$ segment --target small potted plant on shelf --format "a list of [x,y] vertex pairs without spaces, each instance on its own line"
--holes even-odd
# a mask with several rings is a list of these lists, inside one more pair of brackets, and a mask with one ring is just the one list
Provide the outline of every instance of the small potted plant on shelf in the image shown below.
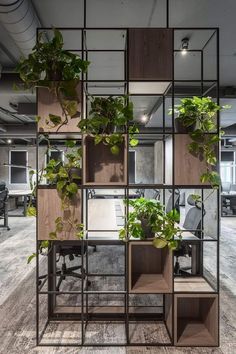
[[113,155],[118,155],[120,151],[120,147],[124,141],[124,134],[128,127],[129,133],[129,144],[134,147],[138,144],[138,140],[134,138],[134,134],[139,132],[133,121],[133,103],[128,101],[127,97],[115,97],[111,96],[107,97],[95,97],[91,96],[91,107],[88,118],[81,120],[78,125],[82,132],[91,136],[94,137],[94,141],[96,145],[102,143],[110,147],[110,150]]
[[[200,161],[204,161],[206,166],[206,171],[201,175],[200,180],[203,183],[208,182],[214,187],[220,185],[220,178],[218,173],[212,169],[217,163],[216,147],[220,140],[223,133],[222,129],[217,133],[217,122],[216,115],[219,110],[231,108],[229,105],[221,106],[216,103],[209,97],[201,97],[193,96],[195,97],[181,99],[181,104],[175,105],[174,108],[174,112],[178,115],[175,121],[175,128],[178,133],[187,133],[192,141],[188,146],[188,150],[193,156],[198,157]],[[173,113],[173,109],[169,109],[169,114]]]
[[119,237],[126,242],[130,237],[143,240],[147,239],[151,239],[154,247],[161,248],[167,246],[172,250],[176,249],[181,238],[181,233],[180,229],[176,224],[179,220],[179,213],[174,209],[168,213],[165,212],[164,207],[158,200],[150,200],[142,197],[138,199],[125,201],[125,203],[132,207],[132,209],[129,213],[128,218],[126,221],[126,226],[120,230]]
[[[82,73],[86,72],[89,62],[83,60],[76,54],[70,52],[63,49],[63,37],[60,31],[56,29],[53,29],[54,35],[52,39],[48,41],[46,37],[45,32],[41,32],[38,37],[38,40],[31,53],[27,58],[23,58],[17,66],[16,69],[19,73],[25,89],[33,89],[37,87],[47,88],[53,95],[55,95],[62,109],[62,116],[50,114],[50,112],[46,121],[47,128],[57,128],[57,131],[64,125],[68,123],[70,119],[76,118],[81,114],[77,110],[79,99],[77,87],[80,81],[80,77]],[[40,120],[39,116],[36,120]]]

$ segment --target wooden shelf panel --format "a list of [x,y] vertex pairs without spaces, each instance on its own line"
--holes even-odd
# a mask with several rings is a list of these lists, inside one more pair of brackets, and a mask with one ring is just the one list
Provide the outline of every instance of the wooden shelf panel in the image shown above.
[[165,293],[169,292],[169,286],[164,277],[162,274],[133,274],[132,276],[133,280],[133,284],[134,284],[130,290],[130,293]]
[[112,185],[116,186],[118,185],[122,186],[127,184],[127,136],[124,135],[124,144],[120,148],[120,153],[117,155],[112,154],[109,146],[107,146],[102,143],[95,145],[93,137],[85,136],[83,139],[83,157],[85,161],[83,171],[83,184],[86,185],[101,185],[99,186]]
[[[201,185],[200,178],[203,173],[206,172],[206,166],[205,162],[200,160],[189,153],[187,145],[192,142],[192,141],[188,134],[175,134],[173,143],[172,137],[167,138],[165,146],[166,158],[165,164],[166,182],[168,184],[172,184],[172,181],[176,185],[190,186],[197,185]],[[173,165],[172,156],[174,153],[174,181],[172,180],[173,170]],[[203,186],[209,185],[209,183],[204,183]]]
[[129,33],[129,80],[172,80],[172,52],[173,40],[172,42],[173,33],[172,29],[148,28],[130,28]]
[[188,278],[180,277],[176,277],[174,280],[174,291],[177,292],[214,292],[214,290],[206,280],[202,277],[186,277]]
[[132,240],[129,244],[129,293],[170,293],[172,290],[173,264],[172,253],[167,249],[169,248],[159,249],[155,248],[150,241],[143,241],[137,242]]
[[[47,88],[37,88],[37,108],[38,116],[41,117],[40,121],[38,122],[37,127],[38,132],[46,132],[53,133],[57,132],[57,131],[57,127],[49,129],[46,125],[46,120],[49,114],[59,115],[59,116],[63,117],[62,109],[58,100],[54,94],[50,93]],[[80,130],[77,126],[81,118],[77,118],[70,119],[68,123],[60,128],[58,132],[61,133],[79,132]],[[78,102],[78,112],[81,112],[81,104],[82,100],[81,85],[79,84],[77,89],[78,95],[80,102]]]
[[216,345],[214,338],[212,336],[205,325],[200,321],[194,320],[189,320],[181,319],[179,322],[178,326],[180,327],[181,333],[181,334],[178,340],[178,345],[181,346],[212,346]]
[[175,294],[175,308],[174,312],[175,326],[174,341],[177,346],[218,346],[218,295],[214,294],[201,294],[193,293],[191,294]]
[[[38,218],[38,240],[50,240],[49,233],[55,231],[55,221],[57,217],[61,217],[66,222],[68,219],[68,217],[71,217],[70,212],[75,214],[77,219],[78,219],[78,223],[81,223],[81,191],[78,192],[75,202],[75,206],[72,206],[69,211],[67,210],[63,212],[61,208],[61,200],[56,189],[49,188],[49,189],[44,188],[42,189],[38,189],[37,194],[37,200],[38,210],[37,214]],[[74,231],[70,228],[68,223],[68,227],[66,227],[66,230],[61,233],[59,240],[77,240],[74,234]]]

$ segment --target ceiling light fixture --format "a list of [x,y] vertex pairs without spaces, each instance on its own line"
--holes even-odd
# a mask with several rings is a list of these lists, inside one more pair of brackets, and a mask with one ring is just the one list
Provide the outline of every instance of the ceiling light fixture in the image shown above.
[[146,123],[148,120],[148,115],[147,114],[143,114],[141,117],[141,121],[144,123]]
[[182,46],[181,44],[182,55],[185,55],[187,53],[189,46],[189,38],[186,37],[182,39]]
[[10,144],[12,143],[12,139],[7,139],[7,143]]

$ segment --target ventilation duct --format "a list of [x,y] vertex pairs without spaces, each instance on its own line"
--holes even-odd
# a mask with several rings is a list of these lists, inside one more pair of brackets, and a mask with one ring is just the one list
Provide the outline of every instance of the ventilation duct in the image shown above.
[[36,30],[40,25],[37,15],[30,0],[0,0],[0,21],[14,41],[24,57],[29,54],[35,44],[36,38]]

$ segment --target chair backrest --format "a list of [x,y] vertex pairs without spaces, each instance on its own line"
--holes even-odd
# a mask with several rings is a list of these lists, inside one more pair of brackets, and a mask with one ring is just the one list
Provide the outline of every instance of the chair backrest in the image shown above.
[[175,191],[174,198],[174,207],[173,206],[172,194],[172,190],[169,190],[170,194],[171,193],[166,206],[166,213],[170,212],[173,208],[174,208],[178,211],[179,211],[179,204],[180,194],[179,190],[176,189]]
[[[187,203],[192,206],[187,213],[185,219],[183,226],[186,229],[193,230],[197,230],[195,231],[191,231],[196,235],[194,236],[198,236],[199,234],[199,230],[201,230],[201,225],[202,217],[204,217],[206,213],[204,207],[204,206],[201,202],[197,201],[194,200],[191,195],[190,195],[187,200]],[[202,213],[202,209],[203,207],[203,211]]]
[[222,192],[224,192],[229,193],[231,189],[231,183],[229,182],[222,182]]
[[0,191],[4,191],[6,188],[6,183],[3,181],[1,181],[0,184]]
[[0,190],[0,214],[2,215],[5,209],[5,203],[7,199],[8,195],[8,190],[7,188],[4,190]]

